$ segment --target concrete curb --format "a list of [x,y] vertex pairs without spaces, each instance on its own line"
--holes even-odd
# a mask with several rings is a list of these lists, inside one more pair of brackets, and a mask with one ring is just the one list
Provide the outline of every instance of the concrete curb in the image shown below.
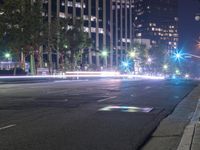
[[[198,129],[195,128],[196,119],[194,118],[198,118],[198,108],[197,106],[198,100],[200,96],[200,85],[195,88],[180,102],[172,113],[160,122],[159,126],[157,128],[151,136],[149,140],[141,149],[142,150],[177,150],[177,148],[179,148],[178,150],[191,150],[186,148],[191,148],[192,143],[200,143],[200,137],[197,136],[196,140],[187,140],[190,139],[188,138],[193,139],[193,138],[195,134],[194,134]],[[187,135],[182,133],[187,132]],[[200,144],[195,147],[200,147]],[[192,149],[195,150],[200,150],[198,149]],[[189,124],[192,122],[194,124]],[[185,149],[180,149],[184,147]]]
[[200,119],[200,100],[199,100],[195,111],[190,123],[187,125],[185,129],[180,143],[177,149],[178,150],[197,150],[196,147],[198,147],[199,149],[200,144],[197,143],[200,143],[200,141],[197,140],[200,140],[197,135],[199,135],[200,133],[199,127],[200,121],[199,123]]

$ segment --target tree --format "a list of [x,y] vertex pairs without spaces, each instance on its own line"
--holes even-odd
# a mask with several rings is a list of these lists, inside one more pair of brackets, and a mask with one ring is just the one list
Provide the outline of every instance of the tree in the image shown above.
[[[60,32],[64,34],[61,34],[62,38],[59,38],[63,40],[60,43],[62,44],[63,48],[64,49],[70,53],[69,60],[69,61],[71,65],[71,70],[74,70],[77,63],[78,57],[79,56],[82,49],[87,48],[91,45],[91,40],[88,35],[88,33],[84,32],[82,20],[76,20],[74,25],[73,23],[72,25],[72,21],[69,21],[69,26],[71,26],[71,28],[65,29],[64,28],[62,29],[66,31],[64,32]],[[66,50],[66,46],[67,44],[67,48]]]
[[153,64],[154,72],[160,72],[162,69],[164,64],[167,64],[167,60],[165,56],[167,55],[167,51],[166,53],[165,48],[163,45],[158,45],[160,46],[150,48],[149,53],[149,54],[154,61]]
[[34,55],[39,46],[43,41],[42,30],[43,32],[43,24],[42,19],[41,8],[42,2],[39,0],[35,0],[34,2],[31,0],[6,0],[4,4],[2,5],[1,10],[3,13],[0,17],[1,22],[0,26],[1,30],[0,33],[0,37],[1,41],[5,41],[6,42],[6,46],[16,53],[18,57],[18,61],[21,52],[26,54],[30,56],[31,72],[33,74],[35,74],[35,61],[34,63],[35,58]]
[[[134,59],[135,63],[136,61],[138,65],[144,70],[145,66],[146,66],[147,62],[149,56],[147,46],[145,44],[137,42],[134,42],[133,45],[135,47],[129,50],[131,53],[131,51],[135,53],[134,55],[135,55],[133,59]],[[139,71],[138,69],[140,68],[137,68],[138,72]]]

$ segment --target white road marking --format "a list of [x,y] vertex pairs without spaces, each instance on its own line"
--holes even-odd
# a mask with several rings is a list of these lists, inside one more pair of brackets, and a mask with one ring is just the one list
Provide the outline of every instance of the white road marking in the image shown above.
[[11,124],[13,125],[3,126],[5,127],[0,127],[0,130],[3,130],[16,126],[16,124]]
[[114,97],[110,97],[103,99],[98,100],[98,102],[102,102],[108,100],[116,98],[118,96],[112,96]]
[[151,89],[151,86],[146,86],[145,89]]

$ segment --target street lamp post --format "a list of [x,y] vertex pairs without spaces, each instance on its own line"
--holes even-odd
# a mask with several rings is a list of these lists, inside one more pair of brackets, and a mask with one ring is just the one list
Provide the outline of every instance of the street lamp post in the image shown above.
[[188,53],[184,53],[178,52],[176,53],[175,54],[175,58],[179,60],[180,59],[186,57],[192,57],[200,59],[200,56]]
[[11,54],[9,53],[5,53],[5,57],[9,62],[11,59]]
[[108,52],[104,50],[104,52],[103,50],[101,54],[104,59],[104,63],[106,68],[107,68],[107,62]]
[[186,53],[186,55],[192,57],[200,59],[200,56],[192,54]]

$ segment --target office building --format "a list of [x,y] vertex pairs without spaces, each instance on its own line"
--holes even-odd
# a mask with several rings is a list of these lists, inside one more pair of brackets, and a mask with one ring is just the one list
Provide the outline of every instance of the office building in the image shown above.
[[176,49],[178,45],[179,36],[178,33],[178,0],[134,0],[134,10],[135,18],[134,16],[135,37],[138,39],[148,39],[150,40],[153,47],[164,46],[166,50],[170,51]]

